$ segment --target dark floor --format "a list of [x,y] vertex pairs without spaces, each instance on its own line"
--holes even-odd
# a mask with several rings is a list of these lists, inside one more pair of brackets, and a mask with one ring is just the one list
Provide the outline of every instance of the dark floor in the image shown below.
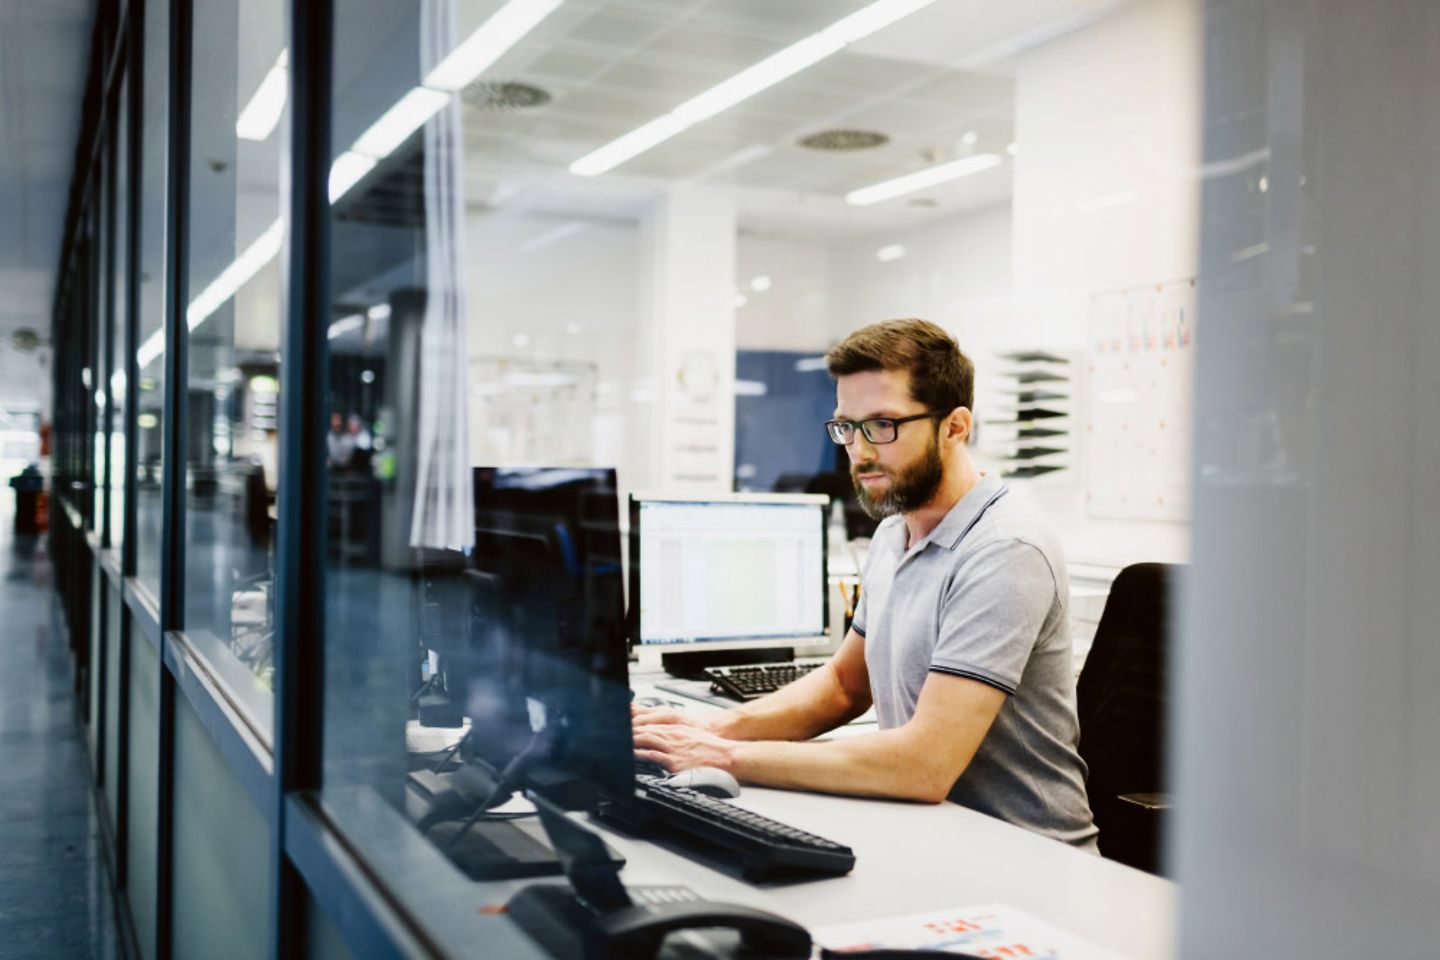
[[113,898],[101,850],[99,827],[92,799],[88,749],[77,715],[70,655],[58,623],[45,540],[15,536],[8,521],[0,530],[0,958],[119,958]]

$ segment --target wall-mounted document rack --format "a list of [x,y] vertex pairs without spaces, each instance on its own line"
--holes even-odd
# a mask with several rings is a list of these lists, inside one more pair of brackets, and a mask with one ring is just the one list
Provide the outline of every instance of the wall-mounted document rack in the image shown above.
[[1074,357],[1053,351],[1034,349],[998,353],[999,376],[994,380],[994,392],[986,404],[981,435],[986,458],[999,462],[1002,476],[1009,478],[1034,478],[1063,473],[1074,469],[1073,425],[1077,390],[1078,363]]

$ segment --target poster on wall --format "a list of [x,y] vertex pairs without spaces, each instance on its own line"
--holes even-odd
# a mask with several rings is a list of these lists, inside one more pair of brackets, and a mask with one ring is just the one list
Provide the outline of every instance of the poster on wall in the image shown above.
[[1190,511],[1191,411],[1194,339],[1195,279],[1187,279],[1098,294],[1091,300],[1086,355],[1084,430],[1087,514],[1100,519],[1184,521]]

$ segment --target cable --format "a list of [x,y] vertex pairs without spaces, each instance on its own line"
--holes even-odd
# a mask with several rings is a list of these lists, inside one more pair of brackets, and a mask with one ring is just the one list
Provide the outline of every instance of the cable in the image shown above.
[[[516,780],[530,760],[540,740],[543,731],[536,730],[529,743],[504,768],[497,779],[496,785],[488,797],[478,805],[475,811],[447,843],[444,848],[447,854],[451,852],[474,825],[482,819],[489,807],[499,802],[500,798],[513,792]],[[512,819],[504,814],[491,815],[499,819]]]

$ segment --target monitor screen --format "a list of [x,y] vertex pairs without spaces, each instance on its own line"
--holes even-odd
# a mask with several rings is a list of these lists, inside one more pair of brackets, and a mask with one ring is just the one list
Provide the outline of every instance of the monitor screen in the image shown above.
[[480,468],[475,473],[476,542],[466,575],[472,604],[466,644],[450,656],[450,683],[463,690],[464,711],[472,725],[462,753],[466,761],[496,777],[507,774],[512,787],[524,785],[565,806],[585,807],[603,795],[633,790],[633,748],[630,735],[618,502],[614,470]]
[[631,501],[631,572],[632,622],[640,643],[649,645],[711,643],[818,638],[826,634],[826,497],[798,495],[737,495],[710,499],[633,497]]

